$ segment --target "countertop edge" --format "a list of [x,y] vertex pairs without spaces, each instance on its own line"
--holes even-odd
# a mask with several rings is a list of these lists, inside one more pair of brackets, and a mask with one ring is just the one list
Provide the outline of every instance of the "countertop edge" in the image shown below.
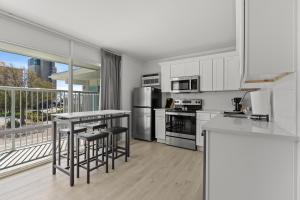
[[[212,123],[209,124],[204,124],[202,128],[203,128],[203,130],[215,132],[220,133],[230,134],[239,135],[249,136],[264,137],[275,137],[293,141],[295,142],[299,142],[300,139],[299,136],[290,134],[289,132],[281,128],[282,131],[286,133],[287,134],[271,134],[254,131],[250,131],[236,130],[228,128],[225,128],[213,127]],[[211,119],[212,122],[215,120],[222,118],[223,117],[216,117],[218,118]],[[248,119],[241,119],[244,120],[250,120]],[[277,123],[271,122],[268,123],[273,123],[275,124]],[[267,123],[269,122],[265,122]],[[241,134],[242,133],[244,134]]]

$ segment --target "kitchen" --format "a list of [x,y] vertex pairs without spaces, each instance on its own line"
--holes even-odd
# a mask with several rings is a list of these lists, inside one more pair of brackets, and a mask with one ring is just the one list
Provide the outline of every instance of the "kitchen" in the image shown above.
[[[188,3],[177,1],[116,3],[93,2],[89,3],[69,2],[46,2],[44,7],[56,9],[57,15],[51,16],[41,11],[41,6],[32,0],[28,3],[0,0],[0,19],[6,31],[0,38],[0,50],[55,60],[61,60],[69,66],[65,81],[68,85],[67,98],[81,101],[80,97],[72,97],[73,88],[72,83],[81,83],[73,77],[72,64],[99,70],[101,84],[97,85],[99,92],[99,110],[58,113],[50,115],[56,120],[48,126],[52,128],[53,155],[49,161],[28,167],[29,171],[18,169],[21,173],[0,179],[3,189],[0,193],[0,199],[69,199],[95,198],[112,199],[153,199],[254,200],[299,200],[300,162],[299,140],[300,108],[298,104],[299,90],[300,5],[297,0],[268,0],[192,1]],[[101,128],[91,128],[106,134],[100,145],[92,143],[92,154],[102,153],[102,159],[93,158],[100,169],[89,174],[90,167],[80,166],[80,140],[92,141],[94,136],[84,124],[95,123]],[[60,150],[61,134],[60,121],[68,126],[68,154],[64,155]],[[111,70],[107,67],[116,60],[106,62],[106,55],[119,58],[118,68]],[[21,187],[17,191],[27,190],[25,194],[13,194],[10,188],[17,181]],[[85,157],[90,157],[90,147],[84,147]],[[124,133],[114,136],[114,126]],[[77,136],[75,132],[79,125],[83,131]],[[73,11],[86,14],[73,16]],[[51,42],[53,33],[60,34]],[[38,15],[31,10],[31,6],[35,7]],[[65,13],[57,8],[66,8]],[[86,43],[77,38],[87,39]],[[29,33],[24,38],[22,32]],[[83,158],[83,163],[90,161]],[[107,23],[107,15],[111,21]],[[91,18],[90,13],[96,14]]]

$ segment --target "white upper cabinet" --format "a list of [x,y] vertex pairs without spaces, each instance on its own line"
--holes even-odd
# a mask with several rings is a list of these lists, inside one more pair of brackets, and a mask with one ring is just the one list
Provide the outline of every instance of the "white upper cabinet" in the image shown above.
[[171,92],[171,88],[170,75],[171,70],[170,68],[170,64],[160,64],[161,68],[161,91],[164,92]]
[[225,65],[224,68],[225,68],[224,73],[224,90],[236,90],[240,89],[241,77],[241,72],[239,56],[229,56],[224,58]]
[[[240,40],[245,40],[245,55],[244,59],[245,63],[244,69],[245,81],[249,82],[257,80],[276,80],[277,77],[288,72],[295,72],[296,46],[296,0],[238,0],[237,5],[237,17],[244,18],[239,20],[242,25],[237,25],[240,36],[236,37]],[[244,44],[240,41],[237,41],[237,44]],[[240,55],[244,55],[242,51]],[[239,27],[244,27],[244,29]],[[244,49],[239,47],[238,47],[240,49]]]
[[228,52],[206,56],[198,57],[193,58],[188,61],[186,60],[181,60],[160,63],[161,69],[161,88],[162,92],[171,92],[171,77],[193,76],[200,75],[200,92],[214,91],[235,90],[240,90],[241,76],[241,72],[240,57],[237,51],[231,51],[233,52]]
[[213,89],[213,64],[212,59],[206,59],[204,60],[200,60],[200,91],[212,91]]
[[179,63],[171,64],[171,77],[177,77],[188,76],[192,76],[199,75],[199,62],[195,61],[191,62]]
[[224,58],[222,57],[218,57],[220,58],[214,58],[213,61],[213,91],[220,91],[224,90]]

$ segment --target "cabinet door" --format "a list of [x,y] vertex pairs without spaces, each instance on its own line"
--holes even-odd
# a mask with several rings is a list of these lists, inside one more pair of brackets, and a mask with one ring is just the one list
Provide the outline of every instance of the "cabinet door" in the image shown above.
[[205,60],[201,60],[200,63],[200,90],[203,91],[212,91],[213,89],[213,72],[212,59],[207,59]]
[[225,57],[224,83],[224,89],[227,90],[236,90],[240,89],[241,74],[241,70],[239,62],[239,56],[228,56],[230,57]]
[[165,139],[165,111],[155,111],[155,136],[158,142],[163,142]]
[[170,71],[170,65],[168,64],[161,64],[161,91],[164,92],[171,92]]
[[296,0],[246,0],[245,7],[245,43],[246,65],[247,71],[246,80],[261,80],[265,78],[269,78],[285,72],[295,72],[295,59],[296,57],[295,52],[296,36],[295,38],[296,30],[296,13],[295,9],[296,5]]
[[224,88],[224,58],[222,57],[218,58],[214,58],[213,61],[213,91],[222,91]]
[[177,77],[188,76],[192,76],[199,75],[199,63],[197,62],[187,62],[185,63],[171,64],[171,77]]

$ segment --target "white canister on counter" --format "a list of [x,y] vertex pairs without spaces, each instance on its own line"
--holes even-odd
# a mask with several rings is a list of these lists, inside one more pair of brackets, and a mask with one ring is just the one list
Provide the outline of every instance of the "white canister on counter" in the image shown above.
[[255,91],[250,93],[251,100],[252,114],[255,115],[269,115],[270,119],[271,119],[272,104],[271,95],[271,90],[267,89],[263,89],[261,90]]

